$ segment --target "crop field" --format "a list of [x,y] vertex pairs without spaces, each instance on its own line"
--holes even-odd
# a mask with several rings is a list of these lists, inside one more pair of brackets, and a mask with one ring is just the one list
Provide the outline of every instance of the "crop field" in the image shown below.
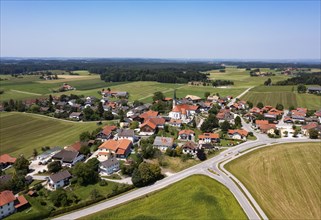
[[226,168],[236,176],[247,188],[251,193],[270,219],[321,219],[321,147],[320,143],[292,143],[290,144],[281,144],[274,146],[268,147],[251,152],[226,164]]
[[162,190],[144,197],[116,207],[102,211],[92,215],[84,217],[83,219],[150,219],[246,219],[246,216],[236,200],[232,194],[227,188],[216,181],[206,176],[200,175],[194,175],[169,186]]
[[95,122],[87,122],[83,123],[75,122],[70,122],[31,114],[14,112],[7,113],[3,112],[0,115],[0,144],[1,154],[5,153],[9,153],[13,156],[17,156],[23,154],[28,157],[32,155],[33,149],[38,149],[39,153],[42,146],[65,146],[71,144],[79,139],[79,134],[85,131],[90,131],[90,132],[98,127]]
[[262,102],[265,105],[270,105],[274,106],[278,103],[283,104],[286,109],[291,106],[298,107],[305,107],[309,109],[313,109],[316,110],[320,109],[321,105],[321,97],[313,94],[300,94],[296,92],[296,86],[260,86],[252,89],[242,97],[242,99],[253,102],[255,106],[258,102]]

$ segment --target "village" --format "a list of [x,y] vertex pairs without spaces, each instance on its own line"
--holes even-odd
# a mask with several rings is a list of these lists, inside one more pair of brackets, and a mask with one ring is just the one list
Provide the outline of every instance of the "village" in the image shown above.
[[[141,182],[135,180],[134,171],[142,161],[149,163],[157,158],[159,167],[162,171],[162,176],[171,175],[171,170],[164,167],[160,158],[164,155],[172,157],[181,157],[181,164],[188,160],[202,161],[211,155],[247,141],[252,141],[256,139],[255,134],[265,134],[271,138],[318,139],[321,135],[321,110],[315,111],[304,108],[294,108],[286,109],[280,104],[274,107],[258,103],[256,107],[251,103],[230,96],[222,97],[218,94],[204,94],[204,98],[193,95],[188,95],[183,98],[176,98],[176,91],[173,92],[173,97],[166,97],[160,92],[154,92],[153,103],[128,102],[129,93],[125,91],[113,91],[108,88],[100,91],[101,99],[94,97],[82,97],[70,94],[47,99],[27,100],[24,104],[23,109],[33,113],[56,117],[62,120],[70,120],[77,121],[96,120],[98,125],[107,119],[110,123],[91,132],[85,132],[80,135],[79,141],[69,146],[43,146],[43,153],[35,153],[32,159],[14,158],[7,154],[1,155],[0,160],[2,172],[0,179],[0,185],[5,186],[15,181],[13,174],[6,174],[6,170],[13,166],[18,173],[20,168],[15,165],[17,160],[23,161],[27,164],[23,173],[24,183],[22,188],[17,187],[12,190],[18,191],[24,189],[29,196],[37,195],[37,190],[45,190],[54,191],[60,188],[67,188],[76,181],[72,179],[76,164],[95,164],[97,173],[102,180],[110,180],[124,184],[142,186]],[[23,195],[17,196],[10,190],[1,191],[1,218],[28,206],[28,202]],[[41,187],[27,187],[34,180],[41,180]],[[74,88],[64,83],[63,87],[69,90]],[[8,107],[2,105],[2,109]]]

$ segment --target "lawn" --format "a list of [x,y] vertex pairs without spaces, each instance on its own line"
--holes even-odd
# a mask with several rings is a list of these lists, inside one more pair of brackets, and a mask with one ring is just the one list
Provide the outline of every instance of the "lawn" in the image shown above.
[[277,103],[283,104],[285,108],[289,108],[290,106],[299,107],[305,107],[311,109],[318,110],[321,105],[321,97],[313,94],[300,94],[296,92],[296,86],[269,86],[271,87],[263,86],[253,88],[241,98],[247,101],[251,101],[255,106],[258,102],[262,102],[265,105],[269,105],[276,106]]
[[13,156],[17,156],[23,154],[28,157],[32,155],[33,149],[38,149],[39,153],[42,146],[63,146],[71,144],[79,139],[79,134],[85,131],[90,131],[90,132],[98,127],[95,122],[87,122],[83,123],[75,122],[68,122],[61,120],[26,113],[10,112],[11,113],[2,112],[0,115],[0,140],[1,154],[5,153],[9,153]]
[[321,219],[321,147],[320,143],[294,143],[292,144],[282,144],[257,150],[247,154],[227,164],[226,168],[236,176],[247,188],[255,198],[270,219]]
[[[128,203],[111,208],[83,218],[81,219],[156,219],[237,219],[246,219],[246,216],[234,197],[227,188],[216,181],[206,176],[200,175],[194,175],[169,186],[162,190],[135,200]],[[175,199],[168,199],[174,197],[172,196],[175,195]]]

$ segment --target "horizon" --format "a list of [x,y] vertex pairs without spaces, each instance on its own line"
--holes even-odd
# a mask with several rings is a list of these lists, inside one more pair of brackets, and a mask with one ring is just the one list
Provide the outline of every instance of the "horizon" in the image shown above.
[[321,38],[320,31],[320,1],[299,1],[291,2],[287,1],[269,2],[262,1],[224,2],[219,1],[211,2],[204,1],[170,2],[121,1],[93,2],[74,1],[62,2],[41,2],[1,1],[1,57],[60,58],[72,58],[161,59],[242,60],[321,60],[320,44]]

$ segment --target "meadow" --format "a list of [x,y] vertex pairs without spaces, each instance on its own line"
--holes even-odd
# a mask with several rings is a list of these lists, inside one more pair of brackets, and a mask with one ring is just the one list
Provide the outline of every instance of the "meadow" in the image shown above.
[[[209,177],[201,175],[195,175],[182,180],[159,191],[119,206],[114,207],[83,218],[82,219],[149,219],[157,220],[158,219],[247,219],[245,214],[232,194],[226,187]],[[172,196],[175,195],[175,199],[168,199],[174,197]]]
[[27,157],[31,157],[34,148],[41,152],[41,147],[46,146],[65,146],[73,143],[79,140],[79,134],[85,131],[92,131],[98,127],[95,122],[86,122],[82,123],[65,121],[53,118],[46,117],[39,115],[15,112],[0,112],[0,144],[1,154],[8,153],[13,156],[18,156],[23,153]]
[[270,219],[321,219],[321,175],[321,147],[320,143],[292,143],[290,144],[281,144],[260,149],[249,153],[226,164],[226,168],[236,176],[246,187],[251,193]]
[[297,93],[297,86],[259,86],[252,89],[242,97],[243,100],[250,101],[255,105],[259,102],[261,102],[265,105],[270,105],[275,106],[279,103],[284,105],[285,108],[289,108],[290,106],[299,107],[305,107],[309,109],[313,109],[316,110],[320,109],[321,105],[321,97],[313,94],[306,94],[308,93],[301,94]]

